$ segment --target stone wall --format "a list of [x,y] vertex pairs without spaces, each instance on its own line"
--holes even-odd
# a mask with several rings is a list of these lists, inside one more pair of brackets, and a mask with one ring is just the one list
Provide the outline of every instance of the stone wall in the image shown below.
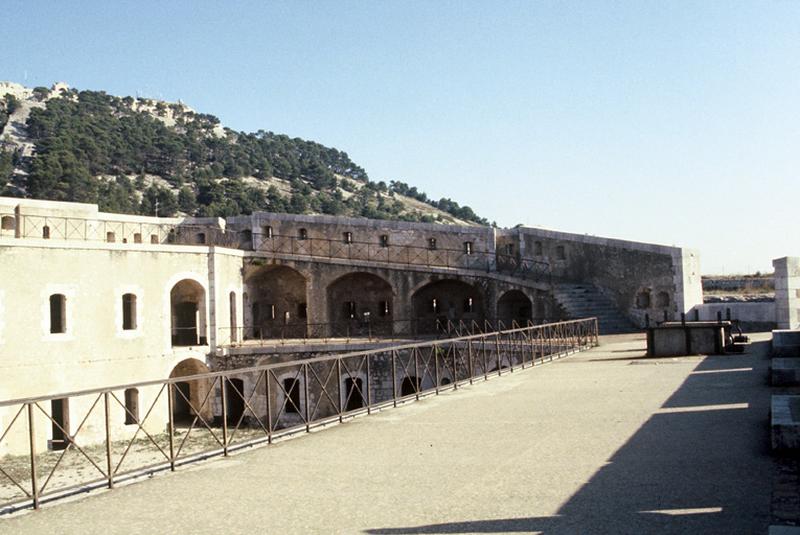
[[800,325],[800,257],[784,257],[773,260],[775,284],[775,297],[776,317],[779,329],[797,329]]

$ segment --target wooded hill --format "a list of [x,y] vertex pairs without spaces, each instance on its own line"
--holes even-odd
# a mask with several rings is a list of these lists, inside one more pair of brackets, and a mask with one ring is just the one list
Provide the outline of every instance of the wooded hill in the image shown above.
[[489,224],[471,209],[446,198],[436,201],[401,181],[375,182],[345,152],[310,141],[262,130],[254,133],[237,132],[223,127],[215,116],[195,112],[183,104],[115,96],[96,91],[80,91],[58,84],[51,89],[40,87],[29,89],[13,83],[0,83],[0,195],[95,203],[104,211],[153,215],[168,216],[176,215],[221,216],[248,214],[256,210],[296,213],[316,213],[414,221]]

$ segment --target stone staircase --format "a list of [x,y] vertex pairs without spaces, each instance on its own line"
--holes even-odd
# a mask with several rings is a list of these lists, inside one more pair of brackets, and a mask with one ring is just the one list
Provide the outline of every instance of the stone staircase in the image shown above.
[[589,317],[597,317],[598,321],[600,334],[611,334],[635,332],[638,330],[620,311],[614,302],[594,286],[590,284],[557,284],[554,289],[554,298],[570,319],[575,319]]

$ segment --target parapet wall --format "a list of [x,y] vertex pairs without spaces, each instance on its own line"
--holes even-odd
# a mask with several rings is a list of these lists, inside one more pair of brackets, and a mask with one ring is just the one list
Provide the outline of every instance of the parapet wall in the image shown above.
[[646,314],[653,320],[663,320],[666,312],[667,319],[677,319],[694,306],[703,303],[698,254],[695,250],[540,229],[521,227],[514,229],[498,231],[498,250],[516,250],[520,256],[542,261],[550,265],[555,282],[591,283],[606,293],[635,322],[643,326]]

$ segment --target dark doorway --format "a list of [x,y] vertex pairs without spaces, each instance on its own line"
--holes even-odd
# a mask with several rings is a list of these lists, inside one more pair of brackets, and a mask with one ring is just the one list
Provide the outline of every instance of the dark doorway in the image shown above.
[[60,398],[51,400],[52,433],[51,450],[63,450],[67,448],[70,442],[69,437],[69,398]]
[[245,407],[244,396],[244,383],[242,379],[228,379],[226,383],[227,420],[229,424],[236,425],[244,414]]
[[401,396],[407,396],[412,395],[418,393],[421,383],[420,379],[414,376],[408,376],[403,379],[401,386]]
[[360,378],[346,378],[344,382],[345,388],[345,411],[349,411],[364,407],[365,405],[363,394],[363,380]]
[[181,346],[197,345],[198,342],[197,337],[197,303],[191,302],[183,302],[175,305],[175,325],[176,329],[174,345]]
[[194,413],[188,400],[191,400],[190,393],[190,384],[187,382],[174,383],[173,398],[173,420],[175,424],[187,425],[191,423],[194,417]]

